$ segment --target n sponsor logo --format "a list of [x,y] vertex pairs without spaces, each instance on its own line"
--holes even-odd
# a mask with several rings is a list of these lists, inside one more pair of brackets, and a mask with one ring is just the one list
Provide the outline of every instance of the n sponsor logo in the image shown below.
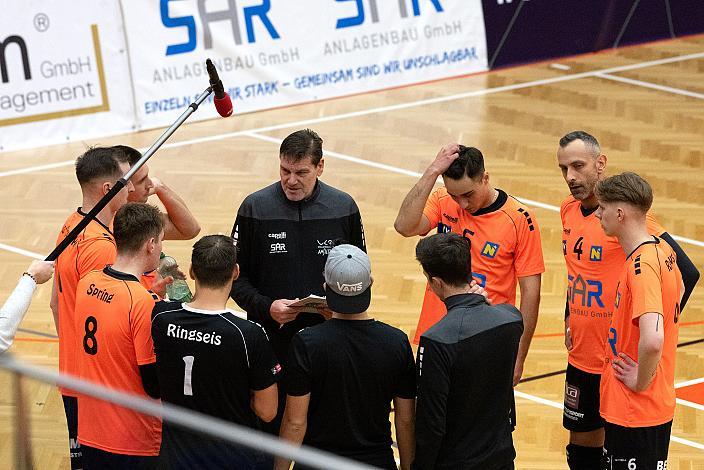
[[500,246],[499,245],[499,244],[488,241],[487,241],[481,251],[481,255],[489,258],[493,259],[496,255]]
[[591,246],[589,254],[590,260],[591,261],[600,262],[602,259],[602,246]]

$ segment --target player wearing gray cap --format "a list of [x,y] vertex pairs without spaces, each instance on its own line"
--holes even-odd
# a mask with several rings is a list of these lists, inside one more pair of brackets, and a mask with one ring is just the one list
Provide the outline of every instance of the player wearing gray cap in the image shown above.
[[[394,401],[396,434],[401,461],[401,468],[408,469],[413,457],[413,429],[415,398],[415,383],[413,354],[406,334],[400,330],[373,319],[367,313],[371,300],[371,265],[366,253],[353,245],[339,245],[330,251],[324,269],[325,289],[328,308],[333,311],[332,320],[301,330],[292,340],[286,373],[287,401],[281,428],[281,437],[297,444],[302,443],[381,468],[397,468],[391,447],[390,403]],[[290,461],[277,459],[275,469],[289,469]]]

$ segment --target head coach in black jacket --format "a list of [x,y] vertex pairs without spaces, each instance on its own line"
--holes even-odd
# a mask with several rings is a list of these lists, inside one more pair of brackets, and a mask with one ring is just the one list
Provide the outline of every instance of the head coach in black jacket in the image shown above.
[[292,337],[303,328],[323,322],[330,312],[304,313],[288,306],[294,301],[312,294],[323,296],[323,271],[327,255],[337,241],[352,244],[366,251],[361,217],[357,205],[350,195],[326,184],[319,180],[324,168],[322,140],[313,130],[307,129],[294,132],[283,140],[279,151],[280,180],[246,197],[239,208],[232,233],[237,245],[240,276],[233,284],[230,297],[248,314],[248,319],[261,324],[265,328],[277,356],[286,370],[286,356]]
[[416,453],[413,469],[471,469],[495,470],[513,469],[515,454],[511,435],[513,399],[512,376],[523,326],[521,313],[508,303],[491,307],[470,283],[471,273],[470,241],[454,233],[443,233],[424,238],[416,246],[416,257],[422,266],[430,287],[446,305],[448,314],[421,336],[417,357],[418,387],[416,418]]

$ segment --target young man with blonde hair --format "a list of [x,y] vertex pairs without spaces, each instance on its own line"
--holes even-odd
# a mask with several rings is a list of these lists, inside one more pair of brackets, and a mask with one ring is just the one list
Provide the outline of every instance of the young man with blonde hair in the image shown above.
[[617,238],[626,255],[626,261],[617,283],[613,315],[605,352],[605,361],[600,388],[601,401],[600,412],[605,421],[605,440],[603,450],[603,468],[608,470],[637,468],[654,469],[667,469],[667,455],[676,399],[674,385],[675,361],[679,327],[678,323],[684,287],[675,252],[670,246],[659,238],[648,233],[646,215],[652,204],[653,196],[651,186],[635,173],[627,172],[601,180],[595,190],[599,205],[596,213],[606,234]]

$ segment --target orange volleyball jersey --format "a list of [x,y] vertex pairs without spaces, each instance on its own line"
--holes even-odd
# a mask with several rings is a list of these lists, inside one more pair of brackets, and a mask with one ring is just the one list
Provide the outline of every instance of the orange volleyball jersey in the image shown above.
[[[116,248],[114,239],[110,229],[98,221],[93,219],[77,237],[57,258],[55,266],[55,281],[58,298],[59,371],[61,372],[76,375],[75,360],[77,339],[74,327],[74,310],[77,284],[81,278],[91,271],[102,268],[109,264],[114,262],[116,255]],[[76,212],[72,213],[63,226],[57,240],[57,246],[75,226],[84,218],[85,214],[79,208]],[[64,388],[60,388],[62,394],[75,397],[75,392]]]
[[[670,245],[654,236],[652,241],[641,244],[627,257],[626,264],[617,281],[614,313],[609,330],[600,389],[601,398],[600,412],[605,421],[625,427],[646,427],[660,425],[673,419],[676,399],[674,385],[675,360],[678,336],[679,303],[683,292],[682,277],[676,263],[676,255]],[[611,362],[621,353],[625,353],[637,362],[640,335],[639,316],[651,312],[660,313],[663,317],[664,339],[662,355],[651,383],[644,392],[634,392],[615,377]]]
[[[569,323],[573,347],[568,356],[568,363],[583,371],[594,374],[600,374],[603,368],[603,354],[609,326],[613,312],[616,286],[626,258],[625,253],[615,237],[606,236],[594,211],[583,212],[579,201],[570,196],[561,205],[560,213],[563,227],[562,249],[567,269],[567,302],[570,313]],[[660,236],[665,231],[649,212],[647,222],[649,234]]]
[[[78,336],[77,369],[81,378],[113,389],[147,398],[142,384],[139,366],[154,363],[156,359],[151,334],[151,314],[156,298],[141,285],[139,279],[129,274],[116,271],[109,266],[100,271],[92,271],[79,281],[75,309],[75,326]],[[158,456],[161,440],[161,423],[159,419],[84,395],[78,394],[78,440],[83,444],[113,453],[146,456]]]
[[[492,303],[497,304],[504,303],[515,304],[517,278],[543,273],[545,269],[543,259],[539,227],[533,213],[517,200],[500,190],[498,200],[490,206],[473,214],[461,209],[443,187],[433,192],[426,203],[424,214],[430,222],[431,228],[437,228],[437,232],[455,232],[471,240],[472,278],[485,288]],[[421,335],[447,313],[444,304],[427,286],[414,341],[417,344]]]

